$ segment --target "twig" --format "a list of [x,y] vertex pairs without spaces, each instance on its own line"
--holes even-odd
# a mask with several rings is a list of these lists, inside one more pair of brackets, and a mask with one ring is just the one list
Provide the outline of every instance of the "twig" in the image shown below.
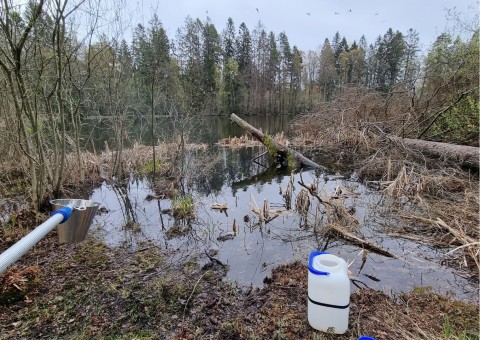
[[268,151],[265,152],[253,158],[252,161],[253,162],[267,169],[268,169],[268,167],[261,163],[256,160],[263,156],[269,153],[268,152]]
[[462,245],[457,247],[452,250],[451,250],[444,255],[448,255],[460,249],[471,246],[476,245],[480,245],[480,242],[473,242],[471,243]]
[[153,248],[157,248],[157,246],[150,246],[134,251],[137,253],[143,252]]
[[188,307],[189,302],[191,299],[196,288],[199,283],[207,273],[211,272],[210,271],[206,271],[206,272],[202,274],[195,284],[185,304],[182,317],[182,328],[183,328],[185,316],[187,305]]
[[312,196],[316,197],[321,204],[328,204],[329,206],[333,206],[330,202],[323,200],[318,194],[314,193],[312,189],[308,186],[303,183],[304,182],[298,181],[297,183],[301,185],[303,187],[307,189]]
[[217,259],[209,255],[207,251],[205,249],[205,253],[206,255],[211,261],[216,263],[224,267],[226,267],[226,265],[224,263]]
[[433,119],[423,131],[418,135],[418,139],[422,137],[430,128],[437,120],[443,113],[447,111],[455,105],[461,100],[468,94],[474,90],[477,88],[475,88],[468,91],[464,92],[451,104],[445,108],[439,111],[435,114]]

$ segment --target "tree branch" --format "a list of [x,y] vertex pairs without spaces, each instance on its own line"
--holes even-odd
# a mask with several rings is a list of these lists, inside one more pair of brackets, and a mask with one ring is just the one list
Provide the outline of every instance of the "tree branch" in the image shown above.
[[420,139],[431,127],[437,120],[440,116],[451,108],[464,98],[464,97],[475,89],[479,89],[478,88],[474,88],[462,93],[455,101],[445,108],[441,110],[436,113],[433,119],[423,131],[419,134],[417,138]]

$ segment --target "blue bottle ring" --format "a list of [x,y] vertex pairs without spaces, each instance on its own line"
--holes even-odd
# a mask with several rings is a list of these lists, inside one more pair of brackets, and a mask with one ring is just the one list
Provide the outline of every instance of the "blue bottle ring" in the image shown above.
[[330,254],[327,252],[315,251],[311,253],[309,257],[308,269],[312,274],[319,275],[327,276],[331,274],[328,272],[320,271],[313,268],[313,261],[316,256],[324,254]]

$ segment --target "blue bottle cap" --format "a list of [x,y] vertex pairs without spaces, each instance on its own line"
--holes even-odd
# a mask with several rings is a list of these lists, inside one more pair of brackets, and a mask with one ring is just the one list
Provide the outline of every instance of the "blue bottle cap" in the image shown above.
[[316,275],[321,275],[326,276],[330,275],[330,273],[321,271],[318,270],[313,267],[313,261],[316,256],[324,254],[328,254],[330,253],[326,252],[315,251],[311,253],[309,257],[308,270],[312,273]]

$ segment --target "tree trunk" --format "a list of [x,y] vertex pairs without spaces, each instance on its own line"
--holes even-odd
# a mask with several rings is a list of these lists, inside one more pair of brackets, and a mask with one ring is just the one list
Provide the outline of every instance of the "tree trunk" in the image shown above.
[[275,149],[276,156],[284,159],[290,156],[297,162],[300,167],[305,168],[320,168],[321,166],[307,158],[301,154],[296,151],[291,149],[274,139],[274,138],[267,135],[262,132],[246,122],[233,113],[232,112],[230,119],[236,124],[240,127],[248,132],[252,136],[262,143],[268,148],[270,153],[272,154],[272,150],[270,150],[271,145],[268,145],[270,140]]
[[412,149],[418,150],[424,154],[445,159],[445,160],[452,161],[460,165],[478,169],[479,167],[479,148],[477,147],[429,141],[417,139],[403,138],[389,135],[388,138],[396,143]]

